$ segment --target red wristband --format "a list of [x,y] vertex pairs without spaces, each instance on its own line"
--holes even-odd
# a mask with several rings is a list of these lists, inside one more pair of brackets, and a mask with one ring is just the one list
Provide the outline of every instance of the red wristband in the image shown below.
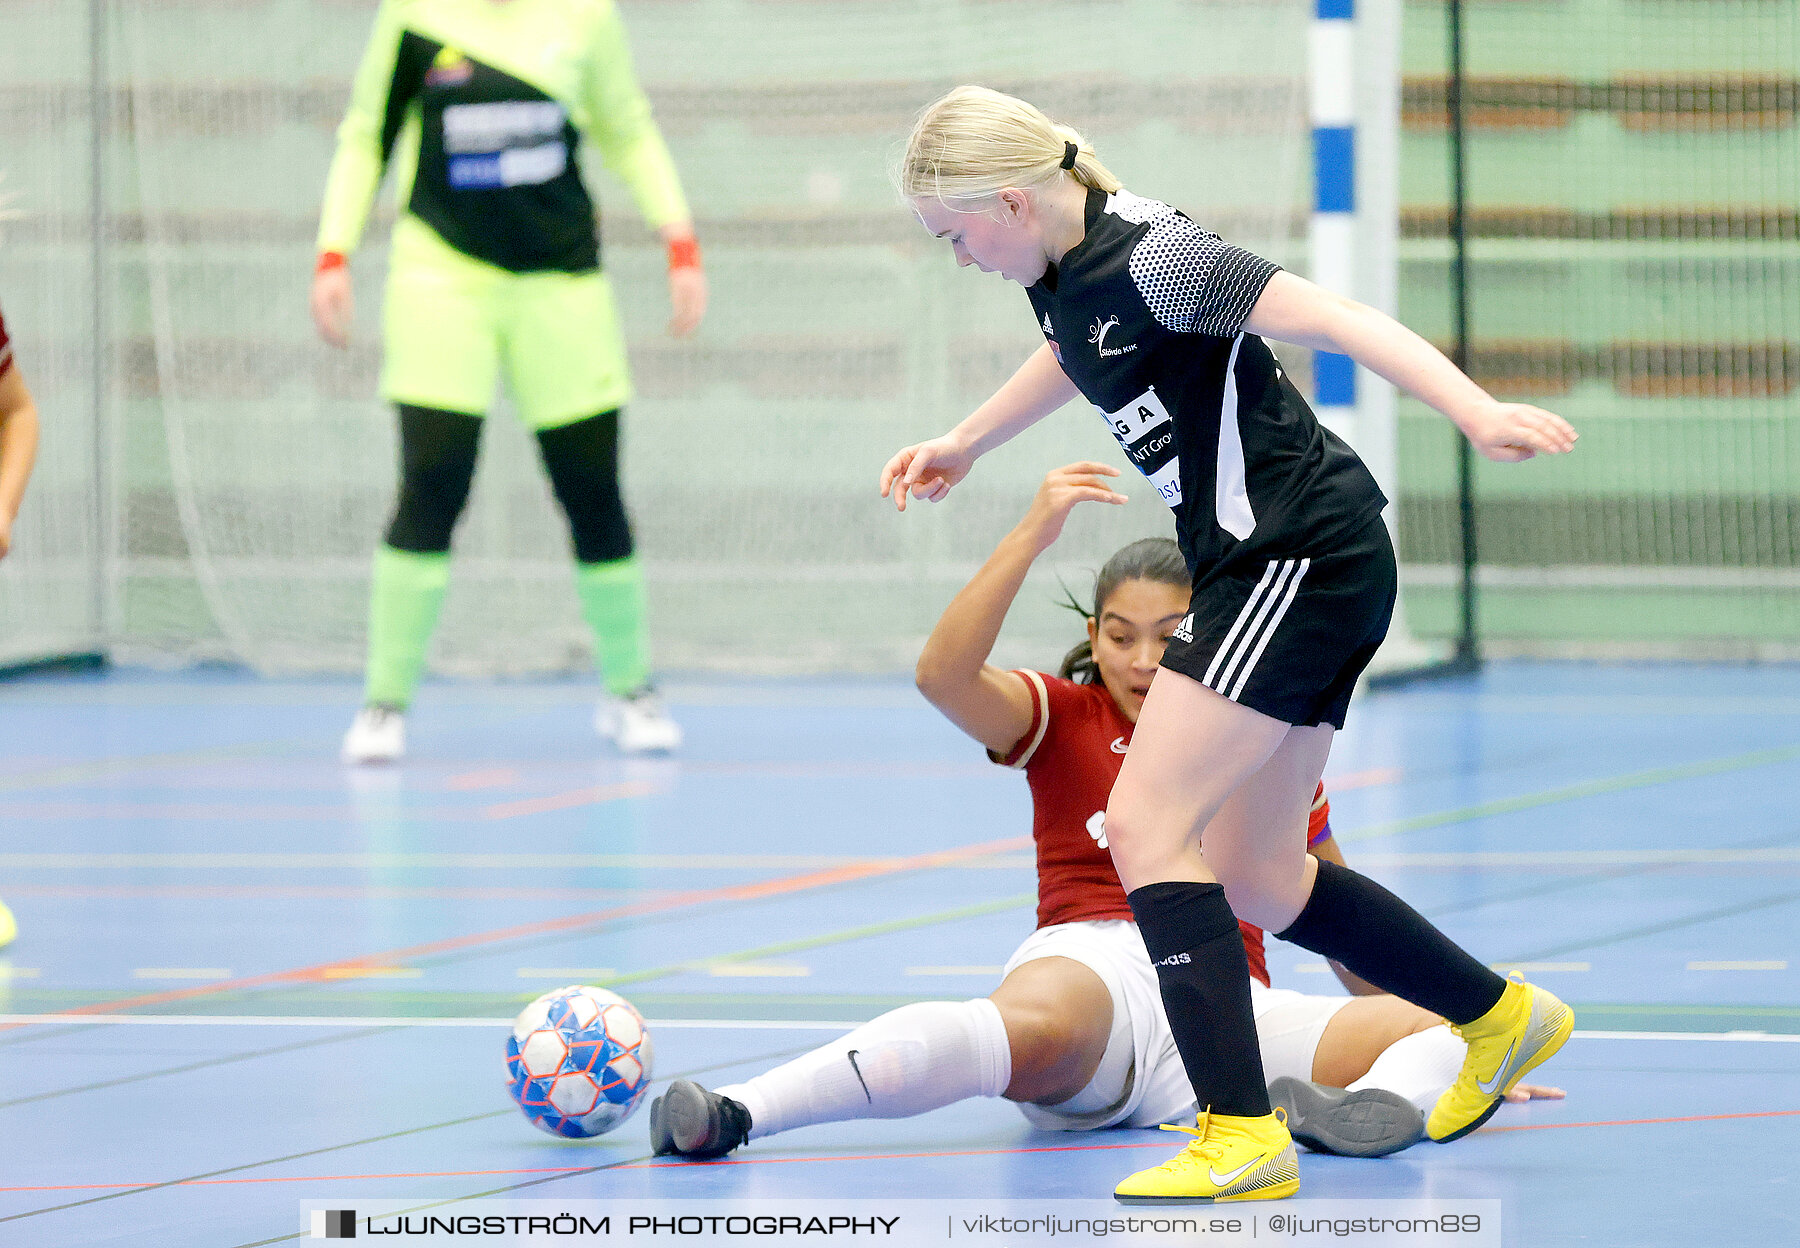
[[315,266],[315,274],[347,267],[347,258],[344,253],[336,251],[324,251],[319,253]]
[[670,270],[685,268],[701,268],[701,254],[697,239],[690,237],[675,239],[667,243],[668,266]]

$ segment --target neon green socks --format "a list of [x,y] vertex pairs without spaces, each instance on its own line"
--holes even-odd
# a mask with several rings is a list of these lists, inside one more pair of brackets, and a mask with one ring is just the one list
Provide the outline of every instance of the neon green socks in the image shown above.
[[[364,704],[382,704],[404,709],[409,704],[423,669],[426,653],[448,584],[449,554],[399,551],[382,543],[375,553],[369,617],[369,648]],[[645,592],[641,567],[635,556],[621,560],[577,565],[577,589],[583,617],[594,633],[597,662],[608,692],[620,696],[634,692],[648,683],[650,671]]]
[[426,652],[448,584],[449,553],[413,553],[380,544],[374,558],[369,621],[369,646],[364,705],[382,704],[404,709],[410,702],[424,666]]
[[596,658],[607,692],[621,697],[645,686],[650,675],[646,598],[641,567],[635,555],[616,561],[577,564],[577,589],[583,616],[594,634]]

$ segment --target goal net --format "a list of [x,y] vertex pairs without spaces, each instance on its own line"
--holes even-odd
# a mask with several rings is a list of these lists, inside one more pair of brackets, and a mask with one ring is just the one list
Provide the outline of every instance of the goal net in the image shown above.
[[[961,271],[898,203],[887,170],[916,110],[961,80],[1017,92],[1082,130],[1131,188],[1175,203],[1232,240],[1304,271],[1309,184],[1305,36],[1312,5],[1295,0],[1123,0],[1115,4],[918,0],[671,5],[622,2],[637,65],[696,209],[712,288],[711,314],[697,339],[669,340],[662,254],[621,188],[599,175],[607,263],[622,305],[639,396],[627,412],[624,480],[649,578],[656,657],[663,667],[757,671],[907,667],[940,609],[1024,509],[1045,469],[1078,458],[1118,459],[1102,422],[1076,405],[989,457],[952,500],[897,516],[875,495],[878,468],[893,451],[958,421],[1040,343],[1022,293],[997,278]],[[375,395],[389,191],[353,264],[359,315],[347,353],[319,344],[305,312],[319,192],[374,5],[343,0],[279,0],[242,4],[112,0],[95,32],[79,5],[13,5],[1,46],[6,160],[23,214],[0,245],[0,296],[45,411],[45,463],[20,522],[21,548],[0,577],[0,632],[14,648],[105,646],[124,657],[233,659],[267,672],[358,670],[364,645],[369,558],[394,497],[395,427]],[[432,662],[437,671],[485,675],[578,669],[589,662],[564,530],[528,438],[501,401],[489,421]],[[1017,659],[1042,663],[1080,631],[1055,605],[1059,576],[1083,593],[1104,556],[1130,539],[1171,530],[1154,490],[1132,477],[1127,509],[1084,508],[1025,591],[1006,638]],[[90,53],[97,39],[103,91],[99,220],[90,213]],[[104,343],[93,354],[89,264],[102,264]]]
[[[1466,30],[1472,372],[1498,395],[1555,409],[1576,424],[1582,440],[1572,456],[1521,466],[1478,464],[1479,627],[1490,651],[1764,657],[1800,655],[1800,27],[1800,5],[1753,0],[1490,0],[1467,5]],[[1403,318],[1440,343],[1449,340],[1444,5],[1409,5],[1404,51],[1400,310]],[[1419,405],[1404,402],[1399,417],[1402,552],[1411,625],[1422,634],[1454,633],[1459,546],[1453,431]]]

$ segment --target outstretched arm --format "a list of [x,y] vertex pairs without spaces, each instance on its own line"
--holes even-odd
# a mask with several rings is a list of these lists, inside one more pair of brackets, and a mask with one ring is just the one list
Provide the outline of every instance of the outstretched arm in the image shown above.
[[968,735],[997,754],[1009,751],[1032,726],[1032,706],[1028,690],[1018,675],[987,663],[1001,626],[1034,560],[1058,538],[1071,508],[1083,500],[1121,504],[1127,500],[1101,479],[1118,475],[1118,470],[1100,462],[1084,461],[1053,470],[1044,479],[1025,517],[1002,541],[969,583],[952,599],[928,639],[916,668],[916,685],[928,700]]
[[12,527],[34,464],[39,434],[36,408],[19,368],[8,364],[0,354],[0,558],[4,558],[10,549]]
[[905,511],[908,495],[928,501],[938,501],[968,473],[977,457],[1005,442],[1068,402],[1078,393],[1047,344],[1034,353],[986,402],[945,436],[901,449],[885,466],[880,479],[881,496],[892,497],[898,510]]
[[1251,333],[1295,344],[1345,354],[1450,418],[1483,456],[1509,463],[1571,450],[1578,436],[1565,420],[1541,408],[1495,400],[1426,340],[1385,314],[1284,271],[1272,275],[1243,326]]

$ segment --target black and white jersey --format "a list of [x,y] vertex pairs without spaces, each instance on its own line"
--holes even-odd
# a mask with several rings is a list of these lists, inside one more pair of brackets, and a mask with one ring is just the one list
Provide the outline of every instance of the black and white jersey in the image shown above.
[[1242,326],[1278,266],[1226,243],[1166,204],[1119,192],[1088,191],[1085,236],[1027,292],[1042,331],[1067,376],[1102,413],[1130,461],[1148,478],[1177,517],[1177,536],[1197,584],[1231,565],[1329,550],[1377,515],[1387,502],[1370,473],[1349,447],[1320,425],[1265,343]]
[[416,170],[406,206],[457,250],[507,270],[584,272],[599,267],[594,206],[576,164],[580,139],[563,104],[529,82],[410,29],[401,36],[386,104],[382,136],[384,155],[390,153],[409,114],[420,118]]
[[423,223],[458,252],[511,272],[590,272],[599,264],[594,203],[580,171],[581,152],[590,141],[631,190],[647,223],[656,228],[690,216],[674,168],[634,72],[614,0],[381,0],[343,122],[326,188],[317,243],[320,252],[354,251],[385,169],[394,168],[406,214]]

